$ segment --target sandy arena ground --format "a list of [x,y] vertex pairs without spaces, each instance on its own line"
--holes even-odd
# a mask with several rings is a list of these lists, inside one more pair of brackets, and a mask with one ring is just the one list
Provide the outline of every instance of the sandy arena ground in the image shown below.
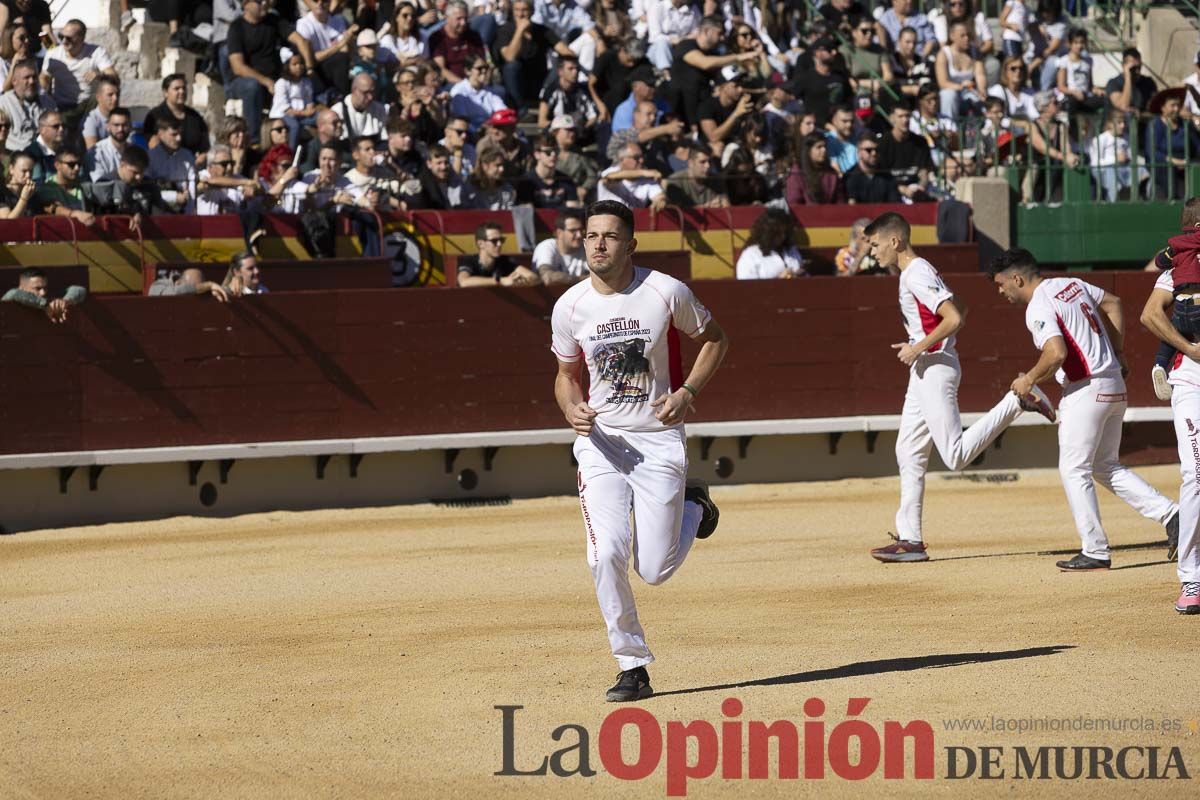
[[[572,497],[479,508],[416,507],[256,515],[224,520],[194,518],[27,533],[0,539],[0,631],[0,798],[266,797],[664,797],[665,761],[644,781],[620,781],[602,770],[596,747],[601,723],[615,707],[600,701],[615,674],[585,562],[579,508]],[[640,611],[658,661],[650,670],[658,696],[641,704],[660,720],[721,722],[721,700],[735,696],[745,704],[742,720],[803,722],[806,698],[823,698],[827,731],[844,718],[848,697],[872,698],[862,717],[881,731],[884,720],[928,720],[936,736],[936,779],[852,783],[828,774],[824,780],[693,780],[689,797],[766,796],[1196,796],[1193,781],[946,780],[947,746],[1109,745],[1179,748],[1190,775],[1200,772],[1200,704],[1194,678],[1200,619],[1175,615],[1176,575],[1159,545],[1119,550],[1108,574],[1060,575],[1045,551],[1078,547],[1056,472],[1038,471],[1001,483],[931,478],[925,512],[933,563],[880,566],[865,554],[893,524],[896,479],[719,488],[713,492],[724,513],[718,533],[695,548],[680,573],[657,589],[634,580]],[[593,777],[495,777],[502,763],[501,703],[526,706],[516,717],[516,765],[528,770],[557,747],[549,731],[568,722],[588,729]],[[947,732],[944,719],[993,717],[1173,720],[1174,731]],[[1158,543],[1163,531],[1102,492],[1110,537],[1117,546]],[[1160,467],[1142,471],[1164,493],[1177,494],[1176,468]]]

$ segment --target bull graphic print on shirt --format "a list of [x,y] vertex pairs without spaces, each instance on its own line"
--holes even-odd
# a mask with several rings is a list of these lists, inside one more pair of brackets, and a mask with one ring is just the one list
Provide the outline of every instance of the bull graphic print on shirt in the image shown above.
[[611,392],[603,402],[613,404],[640,403],[649,399],[649,388],[651,380],[650,363],[645,354],[645,349],[650,339],[635,338],[600,345],[593,351],[598,377],[611,386]]

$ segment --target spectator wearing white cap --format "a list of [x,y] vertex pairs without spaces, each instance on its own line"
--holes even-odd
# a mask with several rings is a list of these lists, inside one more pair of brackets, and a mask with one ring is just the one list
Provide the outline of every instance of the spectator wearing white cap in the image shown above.
[[273,120],[282,120],[288,131],[288,146],[295,152],[302,126],[315,125],[317,106],[314,101],[314,91],[312,83],[305,75],[306,69],[302,56],[285,47],[281,51],[280,55],[284,68],[283,73],[275,84],[272,104],[268,117]]
[[[387,80],[388,76],[385,64],[381,59],[378,38],[375,31],[367,29],[359,32],[356,41],[356,54],[351,64],[349,72],[351,79],[360,74],[368,74],[376,81],[376,85],[382,90],[391,92],[392,88]],[[394,100],[394,95],[383,98],[389,101]]]
[[489,84],[491,68],[484,55],[467,55],[464,66],[467,77],[454,85],[450,92],[450,113],[467,119],[472,133],[476,132],[495,112],[508,108],[504,100]]
[[349,68],[352,50],[358,34],[358,25],[349,25],[343,15],[331,13],[333,0],[313,0],[308,4],[311,10],[297,21],[295,31],[311,45],[317,67],[317,76],[321,85],[317,89],[319,95],[341,97],[349,92]]

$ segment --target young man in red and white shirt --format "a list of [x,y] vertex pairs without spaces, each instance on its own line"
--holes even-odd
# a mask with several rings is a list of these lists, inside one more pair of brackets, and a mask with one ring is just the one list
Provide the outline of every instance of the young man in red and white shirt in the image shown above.
[[1178,563],[1177,574],[1182,588],[1175,605],[1176,611],[1183,614],[1200,614],[1200,461],[1200,345],[1181,334],[1172,321],[1169,310],[1174,300],[1175,285],[1173,271],[1168,269],[1159,276],[1142,312],[1141,323],[1162,341],[1177,350],[1168,374],[1182,480],[1179,504],[1179,514],[1174,548],[1169,540],[1169,550],[1177,550]]
[[[639,621],[628,574],[631,552],[639,575],[650,585],[662,584],[680,568],[696,538],[706,538],[716,529],[719,513],[703,484],[686,485],[687,459],[683,420],[694,399],[717,370],[729,346],[725,333],[686,285],[670,276],[633,265],[637,243],[631,209],[618,201],[598,201],[588,208],[584,243],[590,276],[563,293],[552,311],[552,350],[559,361],[554,395],[566,419],[578,436],[572,449],[579,466],[578,483],[588,560],[612,650],[622,672],[605,697],[610,702],[638,700],[653,693],[645,667],[654,660]],[[679,332],[702,345],[686,380],[681,368],[678,341]],[[586,396],[581,381],[581,367],[586,364],[590,381]],[[637,532],[631,536],[630,507]]]
[[1100,517],[1094,482],[1098,481],[1143,516],[1177,532],[1179,507],[1119,461],[1119,449],[1127,400],[1124,376],[1128,371],[1122,354],[1123,320],[1120,298],[1077,278],[1043,278],[1035,258],[1026,250],[1014,247],[995,259],[987,271],[1008,302],[1026,305],[1026,324],[1041,355],[1035,366],[1012,381],[1013,394],[1023,397],[1053,375],[1062,387],[1059,435],[1059,470],[1082,545],[1081,553],[1056,564],[1064,572],[1107,570],[1111,565],[1111,550]]
[[901,484],[900,506],[896,516],[897,535],[894,543],[871,551],[872,556],[882,562],[928,561],[921,523],[925,478],[931,448],[935,445],[945,465],[956,472],[965,468],[1024,411],[1037,411],[1053,422],[1055,413],[1046,395],[1036,388],[1022,399],[1007,393],[987,414],[964,432],[956,397],[962,372],[954,346],[956,334],[964,325],[965,307],[953,294],[932,265],[912,250],[910,224],[897,213],[884,213],[865,229],[874,256],[883,268],[900,270],[899,303],[909,341],[892,345],[900,361],[911,369],[896,446],[896,452]]

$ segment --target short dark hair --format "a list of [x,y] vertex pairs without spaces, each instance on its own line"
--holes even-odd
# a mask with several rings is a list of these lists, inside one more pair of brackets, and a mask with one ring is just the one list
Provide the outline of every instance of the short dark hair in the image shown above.
[[1004,111],[1007,111],[1007,105],[1004,99],[992,96],[994,97],[988,97],[984,104],[985,110],[989,111],[998,108]]
[[22,281],[31,280],[37,278],[48,278],[45,270],[35,267],[30,267],[22,270],[19,274],[19,280]]
[[828,119],[832,120],[835,115],[839,113],[854,113],[848,104],[836,104],[830,107],[828,115]]
[[580,209],[570,208],[566,208],[559,211],[556,221],[556,229],[565,230],[566,222],[573,219],[578,221],[583,225],[585,223],[584,214]]
[[1040,268],[1036,259],[1029,251],[1023,248],[1010,248],[993,259],[986,270],[988,277],[993,278],[999,274],[1010,271],[1014,271],[1028,275],[1040,275]]
[[715,28],[724,31],[724,22],[723,17],[712,15],[701,18],[698,28]]
[[365,135],[361,135],[353,138],[351,141],[353,149],[357,149],[362,143],[366,142],[370,144],[373,149],[377,149],[378,141],[377,137]]
[[579,58],[575,55],[557,55],[558,61],[555,69],[561,68],[564,64],[569,63],[579,64]]
[[863,232],[868,236],[885,233],[897,234],[904,242],[909,242],[911,235],[911,226],[903,216],[896,212],[885,212],[870,223]]
[[586,216],[588,220],[594,216],[608,215],[615,216],[621,221],[621,225],[627,235],[632,237],[634,233],[634,217],[631,209],[623,203],[613,200],[603,200],[592,203],[587,209]]
[[128,107],[120,106],[116,106],[110,111],[109,118],[110,120],[112,116],[124,116],[132,120],[132,112]]
[[1122,50],[1122,60],[1124,60],[1131,57],[1136,58],[1141,62],[1142,57],[1138,48],[1134,47],[1130,47]]
[[1068,42],[1074,41],[1081,38],[1085,40],[1088,38],[1088,34],[1086,30],[1082,28],[1071,28],[1068,34]]
[[155,117],[155,128],[154,132],[156,135],[159,131],[168,130],[182,130],[182,123],[170,113],[164,115]]
[[874,132],[870,130],[863,130],[856,139],[856,145],[860,146],[865,143],[871,142],[874,143],[878,141],[878,138]]
[[491,230],[495,230],[503,232],[503,228],[498,222],[492,221],[487,221],[476,227],[475,234],[475,241],[483,241],[487,239],[487,231]]
[[121,86],[121,81],[119,76],[106,73],[102,73],[96,80],[96,88],[105,84],[111,85],[119,89]]
[[549,148],[558,149],[558,145],[556,140],[550,133],[544,133],[536,135],[530,142],[531,148],[536,151],[540,148]]
[[1200,223],[1200,196],[1190,198],[1185,202],[1181,217],[1181,229],[1191,229]]
[[121,155],[120,162],[143,171],[147,170],[149,165],[149,158],[147,152],[139,146],[135,145],[128,145],[125,150]]
[[180,80],[187,84],[187,77],[182,73],[173,73],[166,76],[164,76],[161,82],[161,90],[166,91],[173,82],[177,80]]
[[62,161],[67,156],[72,156],[81,161],[83,157],[79,151],[73,147],[69,146],[65,146],[56,152],[55,157],[55,161]]
[[447,158],[451,157],[451,153],[445,146],[438,144],[429,146],[426,161],[443,157]]
[[474,53],[470,53],[464,58],[463,65],[464,72],[468,72],[474,69],[480,63],[487,63],[487,57],[480,53]]

